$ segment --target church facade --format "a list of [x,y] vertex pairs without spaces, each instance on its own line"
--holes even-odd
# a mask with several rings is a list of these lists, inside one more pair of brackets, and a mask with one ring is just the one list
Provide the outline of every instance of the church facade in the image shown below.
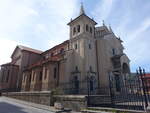
[[[125,84],[125,79],[130,73],[130,68],[129,64],[130,60],[124,52],[124,48],[122,44],[123,41],[113,33],[111,27],[107,27],[103,22],[102,26],[97,27],[95,21],[85,14],[83,7],[82,5],[79,16],[69,22],[68,24],[70,28],[70,39],[65,41],[62,43],[44,52],[36,50],[29,48],[27,49],[26,47],[22,48],[18,46],[13,53],[12,57],[12,61],[10,64],[17,66],[17,73],[11,73],[10,76],[17,77],[17,83],[16,87],[20,87],[22,91],[47,91],[52,90],[58,88],[63,89],[64,93],[80,94],[84,94],[87,92],[87,88],[92,94],[105,93],[109,93],[108,89],[111,85],[115,86],[115,92],[121,92],[121,83]],[[4,75],[2,73],[2,68],[0,77],[3,78]],[[16,62],[21,62],[20,64]]]

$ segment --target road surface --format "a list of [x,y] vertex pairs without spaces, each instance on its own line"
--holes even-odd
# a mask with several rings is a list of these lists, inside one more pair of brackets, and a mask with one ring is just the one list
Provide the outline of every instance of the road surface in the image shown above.
[[0,97],[0,113],[54,113],[47,110],[44,110],[33,107],[27,105],[16,103],[15,101],[6,99],[7,98]]

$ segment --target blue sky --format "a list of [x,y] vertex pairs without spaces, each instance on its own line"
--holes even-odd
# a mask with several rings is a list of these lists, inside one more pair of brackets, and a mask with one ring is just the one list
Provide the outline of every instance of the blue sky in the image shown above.
[[[5,63],[10,61],[10,57],[15,47],[19,44],[42,50],[46,50],[63,41],[69,39],[69,28],[67,25],[71,18],[75,18],[79,12],[81,0],[0,0],[0,60],[0,64]],[[98,26],[102,24],[102,20],[105,20],[105,24],[109,26],[110,23],[113,30],[116,35],[121,37],[124,42],[125,51],[129,57],[131,61],[131,70],[134,71],[139,66],[144,68],[150,72],[150,51],[149,53],[150,46],[149,41],[150,43],[150,0],[82,0],[85,10],[86,14],[95,19],[96,22],[98,22]]]

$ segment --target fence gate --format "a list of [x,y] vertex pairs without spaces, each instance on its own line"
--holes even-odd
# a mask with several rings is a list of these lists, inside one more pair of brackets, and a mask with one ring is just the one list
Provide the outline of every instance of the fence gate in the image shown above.
[[150,102],[150,97],[149,99],[150,95],[149,93],[150,89],[150,78],[148,77],[143,76],[145,75],[144,70],[143,73],[141,69],[140,68],[138,73],[137,71],[136,77],[135,75],[133,80],[133,78],[129,79],[122,80],[120,83],[120,90],[117,90],[119,89],[114,86],[116,85],[110,85],[110,91],[112,103],[112,107],[119,108],[127,109],[138,110],[143,110],[147,107]]

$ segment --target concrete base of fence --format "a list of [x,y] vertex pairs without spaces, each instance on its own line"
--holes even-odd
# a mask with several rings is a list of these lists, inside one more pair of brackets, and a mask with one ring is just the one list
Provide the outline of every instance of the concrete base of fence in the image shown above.
[[148,112],[146,113],[150,113],[150,105],[149,105],[146,110]]

